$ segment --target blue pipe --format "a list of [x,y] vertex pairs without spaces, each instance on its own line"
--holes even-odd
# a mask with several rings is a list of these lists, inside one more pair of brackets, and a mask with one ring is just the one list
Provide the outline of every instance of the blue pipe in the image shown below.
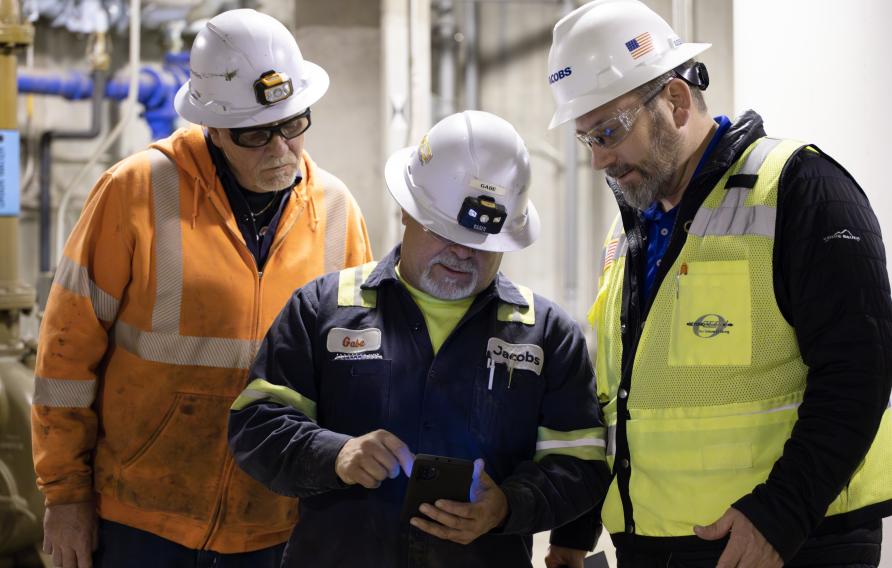
[[[179,89],[189,78],[189,53],[184,52],[166,54],[163,66],[160,70],[149,66],[144,66],[140,69],[139,88],[137,99],[144,107],[143,117],[147,122],[155,140],[169,136],[173,131],[178,116],[173,107],[174,96]],[[26,93],[61,96],[69,100],[79,100],[91,98],[93,89],[93,79],[82,72],[72,71],[63,76],[31,76],[24,74],[18,75],[18,85],[19,93]],[[104,97],[121,101],[127,97],[129,90],[129,81],[115,80],[107,83]]]

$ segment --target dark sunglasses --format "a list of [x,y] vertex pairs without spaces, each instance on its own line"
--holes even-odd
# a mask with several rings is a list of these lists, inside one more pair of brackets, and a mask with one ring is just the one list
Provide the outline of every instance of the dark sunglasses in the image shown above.
[[304,133],[312,125],[309,107],[306,111],[284,122],[272,126],[229,129],[230,135],[234,143],[239,146],[249,148],[261,148],[271,141],[273,134],[278,133],[284,140],[290,140]]

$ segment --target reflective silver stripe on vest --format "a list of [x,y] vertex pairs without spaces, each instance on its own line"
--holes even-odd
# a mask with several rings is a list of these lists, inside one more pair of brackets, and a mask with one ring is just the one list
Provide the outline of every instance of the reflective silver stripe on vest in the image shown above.
[[183,282],[183,265],[182,232],[179,203],[180,197],[177,166],[159,150],[151,149],[150,154],[155,229],[156,297],[152,317],[152,331],[145,331],[119,320],[115,323],[114,338],[117,345],[142,359],[166,364],[241,369],[248,369],[260,344],[259,340],[188,336],[180,335],[180,323]]
[[87,408],[91,406],[95,399],[97,380],[77,380],[48,378],[35,376],[35,388],[33,400],[33,404],[52,407]]
[[94,312],[98,319],[110,322],[114,321],[121,302],[100,288],[95,282],[90,279],[87,268],[79,265],[67,257],[63,256],[58,265],[53,282],[58,285],[78,295],[90,299]]
[[115,324],[115,343],[143,360],[167,364],[214,367],[236,369],[248,369],[260,345],[260,341],[225,338],[187,336],[143,331],[120,321]]
[[154,234],[155,244],[154,257],[156,264],[156,296],[152,317],[152,330],[158,332],[172,334],[179,333],[180,314],[182,299],[182,268],[183,261],[180,210],[179,179],[176,165],[162,153],[155,149],[150,149],[150,157],[155,229]]
[[338,271],[344,267],[347,226],[347,191],[345,186],[331,176],[327,175],[321,177],[320,182],[324,183],[325,212],[324,273]]
[[616,451],[616,425],[612,425],[607,427],[607,440],[606,455],[615,455]]
[[[730,236],[755,235],[774,239],[775,234],[776,208],[764,205],[752,206],[744,205],[753,188],[739,187],[726,188],[722,203],[715,209],[700,207],[688,232],[701,237],[710,236]],[[750,153],[737,173],[741,175],[756,175],[769,154],[782,140],[764,137]]]
[[624,233],[620,235],[617,245],[617,249],[614,256],[614,260],[618,260],[626,255],[628,250],[628,241],[627,237]]

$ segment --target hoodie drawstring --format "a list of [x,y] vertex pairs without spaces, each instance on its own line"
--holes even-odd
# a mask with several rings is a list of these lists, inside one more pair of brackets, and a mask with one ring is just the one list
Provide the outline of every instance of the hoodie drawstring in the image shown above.
[[206,191],[204,182],[200,177],[195,177],[194,180],[195,185],[193,193],[193,198],[191,216],[191,229],[195,230],[196,221],[199,214],[199,193]]
[[311,192],[307,192],[311,194],[308,197],[308,206],[310,217],[310,227],[313,232],[315,232],[319,222],[316,206],[316,202]]

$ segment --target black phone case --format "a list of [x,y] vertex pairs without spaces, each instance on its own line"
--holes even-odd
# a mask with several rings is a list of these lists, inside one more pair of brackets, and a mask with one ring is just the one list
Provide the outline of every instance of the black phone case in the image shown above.
[[468,502],[473,473],[473,462],[462,459],[422,454],[416,455],[401,514],[401,521],[407,523],[412,516],[425,517],[419,510],[421,503],[432,503],[439,499],[445,499],[462,502]]

